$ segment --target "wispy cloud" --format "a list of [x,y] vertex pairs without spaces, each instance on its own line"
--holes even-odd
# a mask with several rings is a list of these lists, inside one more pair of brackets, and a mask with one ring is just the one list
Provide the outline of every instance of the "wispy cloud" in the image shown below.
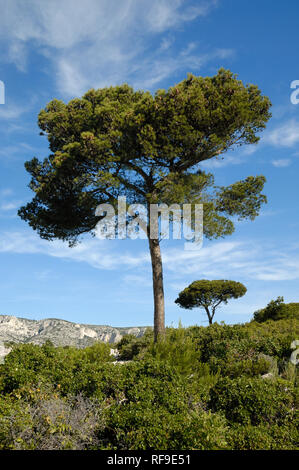
[[286,167],[290,166],[292,162],[291,159],[277,159],[272,161],[273,166],[280,168]]
[[242,163],[244,163],[245,159],[240,157],[240,154],[239,156],[231,155],[223,155],[223,157],[218,157],[208,160],[202,162],[201,165],[203,168],[210,169],[221,168],[230,165],[238,165]]
[[272,145],[276,147],[287,147],[291,148],[299,142],[299,122],[295,119],[291,119],[279,125],[273,129],[265,133],[263,140],[264,143]]
[[171,250],[166,252],[164,256],[164,260],[167,267],[173,274],[177,278],[192,274],[198,277],[211,278],[236,278],[245,280],[250,279],[264,281],[282,281],[299,279],[299,264],[298,247],[270,248],[265,243],[239,242],[218,242],[210,245],[195,253],[189,252],[182,250]]
[[25,113],[28,111],[28,104],[25,106],[21,106],[13,104],[5,104],[0,107],[0,120],[15,120],[19,118]]
[[136,285],[144,287],[150,287],[152,286],[152,282],[150,272],[149,270],[147,273],[136,274],[130,275],[132,274],[127,274],[123,277],[123,281],[128,284],[132,285]]
[[21,203],[21,201],[8,201],[10,202],[6,202],[0,203],[0,210],[4,211],[8,211],[15,210],[20,207]]
[[216,0],[191,1],[187,3],[182,0],[130,0],[123,2],[115,0],[71,0],[44,2],[41,8],[40,0],[15,0],[10,2],[0,0],[0,36],[8,45],[8,60],[14,63],[22,71],[26,66],[26,58],[32,44],[37,52],[49,59],[55,74],[59,90],[67,96],[80,95],[89,88],[109,85],[127,81],[136,87],[140,86],[150,88],[169,76],[181,70],[197,71],[206,61],[216,59],[224,59],[230,56],[233,51],[225,49],[202,51],[193,43],[188,44],[178,53],[177,48],[172,49],[173,41],[169,35],[174,31],[197,18],[206,16],[217,4]]
[[16,212],[16,211],[20,206],[22,202],[22,201],[13,198],[14,192],[11,188],[2,188],[4,189],[0,189],[0,213],[3,212],[9,212],[13,211]]
[[149,260],[149,254],[141,252],[134,254],[127,252],[120,254],[117,252],[109,249],[112,243],[107,240],[98,240],[96,239],[86,240],[71,248],[65,243],[58,241],[48,242],[39,238],[37,235],[23,232],[5,232],[0,235],[0,252],[5,253],[30,254],[42,254],[57,258],[74,260],[80,262],[85,262],[98,269],[117,269],[123,266],[128,268],[142,265]]
[[[270,247],[266,243],[258,242],[222,241],[209,244],[198,251],[186,251],[182,248],[171,248],[164,245],[162,251],[165,270],[171,275],[172,282],[176,283],[190,275],[199,278],[234,278],[244,280],[248,279],[264,281],[283,281],[299,279],[299,265],[298,246]],[[148,251],[142,249],[134,251],[130,249],[120,251],[120,246],[118,241],[113,242],[108,240],[87,239],[72,249],[66,244],[60,241],[48,242],[40,239],[37,235],[23,232],[0,233],[0,252],[5,253],[30,254],[40,254],[57,258],[87,263],[97,269],[107,270],[134,269],[134,274],[126,273],[124,280],[132,283],[136,282],[140,283],[144,278],[143,270],[148,268],[150,274],[150,259]],[[145,275],[146,282],[150,279]]]
[[16,158],[20,156],[25,156],[23,155],[29,153],[31,154],[35,149],[31,146],[25,143],[26,142],[22,142],[16,145],[10,145],[4,146],[0,148],[0,160],[2,156],[3,157],[7,160],[8,159],[12,159]]
[[0,197],[4,197],[13,195],[14,191],[10,188],[4,188],[0,190]]

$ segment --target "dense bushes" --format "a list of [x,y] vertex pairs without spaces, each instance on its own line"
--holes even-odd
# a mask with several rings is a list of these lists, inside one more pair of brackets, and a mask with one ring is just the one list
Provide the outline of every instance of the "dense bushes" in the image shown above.
[[236,379],[221,378],[211,391],[209,406],[211,410],[224,412],[225,416],[231,427],[227,436],[229,445],[235,449],[263,449],[295,448],[299,443],[298,424],[298,414],[296,417],[296,394],[293,384],[279,378],[272,380],[266,379],[240,377]]
[[201,386],[195,391],[192,382],[180,374],[172,367],[166,363],[153,358],[140,361],[135,361],[120,369],[123,380],[119,382],[123,388],[113,388],[118,390],[118,397],[110,408],[106,433],[103,437],[108,448],[129,449],[161,449],[220,448],[224,447],[226,422],[222,415],[217,413],[213,414],[205,411],[205,403],[202,399]]
[[132,359],[149,346],[153,341],[154,334],[152,329],[147,329],[145,333],[142,337],[136,338],[133,334],[126,335],[121,339],[117,346],[119,353],[119,359],[124,360],[130,360]]
[[223,411],[227,419],[231,422],[247,425],[272,424],[284,425],[289,424],[294,420],[294,404],[295,398],[294,389],[292,384],[280,379],[272,380],[260,380],[260,378],[255,378],[239,377],[236,379],[230,379],[225,377],[220,379],[212,389],[210,395],[209,407],[214,411]]
[[151,329],[141,338],[127,336],[117,345],[121,358],[130,362],[112,365],[109,344],[96,344],[83,350],[74,348],[55,348],[49,342],[42,347],[29,344],[15,346],[0,367],[0,449],[155,449],[160,450],[203,449],[295,449],[298,445],[298,437],[296,417],[298,389],[296,367],[289,362],[291,341],[299,337],[299,325],[296,319],[283,320],[232,326],[215,324],[208,327],[168,328],[164,342],[154,344]]
[[284,426],[284,427],[274,424],[276,425],[260,425],[256,426],[248,425],[232,425],[227,436],[228,447],[235,450],[283,450],[298,449],[299,436],[298,435],[298,427],[293,426],[291,427]]
[[271,319],[275,321],[277,320],[293,318],[299,319],[299,303],[291,303],[285,304],[283,297],[279,297],[275,300],[270,301],[266,307],[255,312],[254,315],[254,321],[261,323]]
[[61,347],[55,348],[48,342],[41,347],[33,344],[16,345],[10,353],[5,359],[5,363],[1,367],[1,376],[0,387],[4,393],[9,393],[26,385],[49,384],[53,384],[55,387],[59,385],[61,392],[64,394],[72,393],[73,394],[85,392],[89,395],[96,391],[97,369],[101,364],[112,360],[110,353],[110,346],[104,343],[97,343],[85,349],[78,349],[71,347]]
[[227,428],[226,421],[221,414],[201,411],[188,411],[185,413],[169,413],[163,407],[155,408],[144,407],[141,403],[135,404],[130,403],[127,407],[123,407],[111,416],[110,425],[116,430],[114,442],[114,446],[121,450],[125,449],[136,450],[186,450],[191,449],[208,450],[223,449],[227,447],[226,438],[226,432]]
[[153,335],[150,331],[145,338],[125,337],[118,345],[121,359],[134,359],[139,360],[149,354],[176,366],[181,370],[189,367],[194,373],[194,368],[203,364],[208,364],[213,373],[221,371],[221,375],[226,375],[234,377],[241,375],[253,376],[263,374],[279,367],[281,372],[289,360],[292,351],[291,342],[299,338],[299,322],[293,318],[277,321],[270,320],[265,323],[252,322],[247,324],[237,325],[214,324],[208,327],[172,328],[166,329],[166,342],[159,345],[153,345]]

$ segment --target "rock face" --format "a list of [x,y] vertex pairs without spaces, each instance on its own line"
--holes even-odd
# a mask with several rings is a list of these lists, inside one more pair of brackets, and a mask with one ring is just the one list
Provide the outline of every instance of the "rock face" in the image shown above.
[[112,343],[118,342],[125,334],[132,334],[138,337],[142,336],[148,327],[122,327],[118,328],[114,327],[72,323],[64,320],[56,319],[32,320],[20,318],[12,316],[0,315],[0,358],[5,356],[10,351],[5,347],[5,343],[11,342],[22,343],[32,343],[40,345],[49,340],[56,346],[68,346],[85,347],[90,345],[97,341]]

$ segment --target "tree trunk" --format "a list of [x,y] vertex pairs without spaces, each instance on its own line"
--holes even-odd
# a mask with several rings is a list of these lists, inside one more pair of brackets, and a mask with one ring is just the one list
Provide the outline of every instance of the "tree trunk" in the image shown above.
[[160,246],[158,239],[151,239],[149,236],[149,245],[152,265],[153,283],[154,307],[154,338],[155,342],[164,337],[165,335],[165,313],[164,298],[163,275],[162,260]]
[[207,306],[203,307],[205,308],[208,318],[209,321],[209,325],[212,325],[213,320],[213,316],[215,315],[211,315],[211,314],[208,307]]

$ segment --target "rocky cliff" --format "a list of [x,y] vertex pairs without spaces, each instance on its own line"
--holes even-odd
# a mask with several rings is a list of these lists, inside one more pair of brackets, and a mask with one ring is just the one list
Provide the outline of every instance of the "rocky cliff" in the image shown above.
[[73,323],[64,320],[56,319],[32,320],[4,315],[0,315],[0,358],[6,355],[10,351],[4,345],[9,342],[42,344],[49,339],[55,346],[68,346],[85,347],[92,344],[96,341],[103,341],[109,343],[113,343],[117,342],[126,334],[132,334],[138,337],[143,335],[147,327],[116,327]]

